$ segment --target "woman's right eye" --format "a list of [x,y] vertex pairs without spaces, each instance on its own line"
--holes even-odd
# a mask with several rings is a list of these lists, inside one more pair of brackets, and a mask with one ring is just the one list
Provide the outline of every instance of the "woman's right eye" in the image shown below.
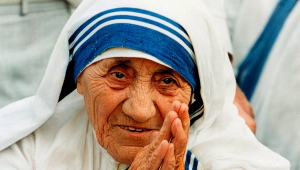
[[118,89],[120,90],[126,88],[129,84],[130,86],[131,81],[129,80],[131,80],[129,75],[128,74],[128,73],[115,70],[116,71],[112,71],[109,75],[111,76],[108,76],[107,80],[108,84],[111,88]]
[[115,72],[111,73],[111,74],[118,79],[122,79],[126,77],[125,76],[123,73],[119,72]]

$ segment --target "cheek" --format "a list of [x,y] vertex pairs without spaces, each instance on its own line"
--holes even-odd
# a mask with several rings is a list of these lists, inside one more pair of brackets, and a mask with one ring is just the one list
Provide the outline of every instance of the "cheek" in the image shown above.
[[181,98],[182,102],[188,105],[189,105],[191,99],[192,93],[192,88],[188,85],[187,85],[183,88],[182,89],[181,94]]
[[188,105],[190,100],[191,94],[191,90],[189,89],[180,89],[180,91],[174,96],[169,96],[161,95],[159,92],[156,96],[155,103],[157,106],[163,118],[165,118],[165,117],[170,110],[174,101],[179,101]]
[[90,121],[97,134],[98,141],[101,145],[105,141],[101,140],[106,138],[104,136],[110,135],[108,133],[110,128],[111,128],[109,123],[108,121],[110,116],[114,111],[126,97],[126,93],[125,90],[114,90],[109,87],[104,81],[98,80],[92,81],[90,81],[88,92],[85,94],[85,104],[87,109],[87,113]]

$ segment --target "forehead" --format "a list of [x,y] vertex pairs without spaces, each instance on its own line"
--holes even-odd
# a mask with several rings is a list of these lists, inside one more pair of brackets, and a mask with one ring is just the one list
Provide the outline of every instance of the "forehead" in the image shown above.
[[133,57],[115,57],[113,58],[108,58],[101,60],[98,64],[105,67],[112,67],[116,65],[124,65],[129,66],[135,68],[139,70],[146,70],[144,69],[151,70],[158,70],[165,71],[176,72],[168,66],[161,64],[156,61],[149,60],[149,59]]

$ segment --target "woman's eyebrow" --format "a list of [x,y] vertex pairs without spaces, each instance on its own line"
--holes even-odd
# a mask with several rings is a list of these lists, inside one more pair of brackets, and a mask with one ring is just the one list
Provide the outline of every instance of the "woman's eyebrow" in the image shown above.
[[157,70],[158,73],[169,74],[173,75],[174,76],[175,75],[175,71],[173,69],[169,68],[161,68]]
[[128,59],[118,58],[116,58],[113,62],[112,64],[115,65],[123,64],[130,65],[132,64],[132,61]]
[[170,68],[162,68],[158,70],[157,69],[156,73],[170,75],[176,77],[178,77],[178,74],[180,76],[177,72]]

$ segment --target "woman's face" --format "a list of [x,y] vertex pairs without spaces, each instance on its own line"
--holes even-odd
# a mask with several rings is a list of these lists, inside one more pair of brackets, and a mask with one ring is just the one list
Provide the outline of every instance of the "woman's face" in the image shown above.
[[150,143],[151,135],[154,131],[159,131],[162,126],[166,114],[170,111],[173,101],[177,100],[185,104],[189,104],[191,93],[191,87],[178,73],[169,68],[149,60],[140,58],[112,58],[102,60],[86,68],[78,79],[77,84],[78,92],[84,96],[85,103],[89,119],[96,133],[97,139],[100,145],[116,160],[123,163],[130,164],[139,150]]

